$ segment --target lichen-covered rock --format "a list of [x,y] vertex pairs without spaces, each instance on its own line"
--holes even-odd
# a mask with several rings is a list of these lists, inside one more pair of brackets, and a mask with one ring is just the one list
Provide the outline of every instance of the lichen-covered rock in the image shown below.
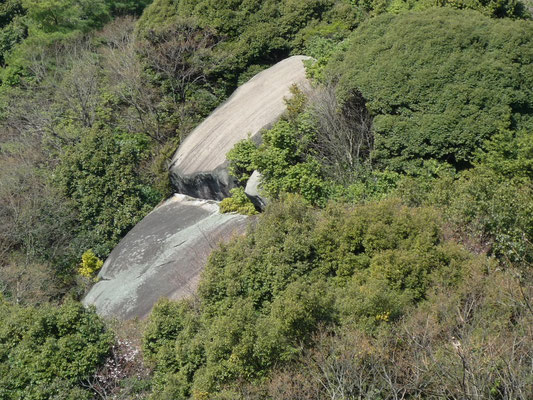
[[228,174],[226,154],[236,143],[250,136],[255,138],[261,130],[274,124],[286,109],[284,98],[290,97],[290,87],[295,84],[304,90],[309,86],[303,62],[310,57],[300,56],[293,56],[258,74],[249,81],[237,89],[229,99],[212,113],[209,117],[190,133],[175,153],[170,168],[171,181],[176,192],[200,198],[221,200],[229,195],[229,191],[236,186],[236,181]]
[[93,287],[84,299],[85,305],[95,305],[99,314],[124,319],[147,316],[157,300],[163,297],[174,299],[183,298],[194,294],[202,270],[212,249],[221,241],[229,239],[234,234],[243,233],[249,217],[233,214],[220,214],[217,202],[194,199],[183,195],[174,195],[148,215],[127,234],[110,254],[99,274],[100,281]]

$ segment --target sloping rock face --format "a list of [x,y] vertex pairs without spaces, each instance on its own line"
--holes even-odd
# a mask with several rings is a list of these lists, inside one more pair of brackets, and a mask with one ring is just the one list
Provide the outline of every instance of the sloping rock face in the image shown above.
[[236,90],[228,100],[218,108],[185,139],[173,157],[170,169],[171,180],[176,192],[199,198],[221,200],[229,195],[230,190],[237,184],[227,171],[226,154],[235,144],[251,135],[252,138],[256,137],[262,129],[267,128],[274,124],[286,109],[284,98],[290,97],[290,87],[295,84],[305,90],[308,86],[303,61],[310,58],[303,56],[293,56],[260,73]]
[[212,249],[222,240],[227,240],[235,234],[242,234],[246,228],[248,217],[232,214],[220,214],[217,202],[195,199],[182,195],[174,195],[148,215],[126,235],[108,257],[99,275],[100,281],[94,285],[84,300],[85,305],[95,305],[100,315],[116,317],[120,319],[128,319],[147,316],[155,303],[162,297],[174,299],[183,298],[194,294],[202,270]]
[[[274,124],[287,108],[283,99],[291,96],[290,87],[295,84],[305,91],[308,87],[303,61],[309,57],[296,56],[287,59],[260,73],[242,86],[187,137],[175,154],[170,170],[172,183],[178,193],[151,212],[125,236],[108,257],[99,275],[100,281],[94,285],[83,301],[87,305],[95,305],[100,315],[126,319],[147,316],[156,302],[163,297],[178,299],[191,296],[195,293],[200,276],[209,255],[219,242],[244,232],[251,217],[233,214],[220,214],[217,200],[222,200],[236,184],[228,172],[226,154],[237,142],[250,136],[259,142],[261,130]],[[260,175],[255,172],[245,191],[259,208],[265,207],[266,201],[260,194]]]

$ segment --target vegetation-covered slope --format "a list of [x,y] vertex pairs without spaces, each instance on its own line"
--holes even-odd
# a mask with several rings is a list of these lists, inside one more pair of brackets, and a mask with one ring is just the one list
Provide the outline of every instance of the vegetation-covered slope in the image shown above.
[[113,334],[106,332],[105,325],[92,310],[86,310],[81,304],[70,301],[59,307],[25,308],[7,303],[4,299],[0,297],[0,316],[2,323],[0,330],[0,399],[27,399],[72,398],[91,399],[91,392],[82,388],[82,380],[88,378],[110,352]]
[[339,79],[338,89],[341,99],[358,90],[366,100],[366,106],[374,117],[375,155],[376,162],[395,170],[407,170],[421,166],[424,160],[433,159],[446,162],[462,169],[473,161],[475,150],[483,149],[485,141],[503,130],[533,130],[532,99],[533,27],[527,21],[492,20],[473,12],[461,12],[450,10],[432,11],[410,14],[394,17],[389,15],[371,20],[355,32],[344,51],[331,60],[330,73]]
[[[144,336],[144,351],[155,363],[154,398],[169,399],[192,398],[332,398],[332,393],[344,393],[345,398],[393,398],[395,392],[416,398],[462,397],[476,389],[482,398],[494,396],[526,398],[530,385],[528,361],[531,356],[531,317],[521,293],[520,283],[498,269],[496,261],[483,256],[474,256],[443,236],[445,227],[434,209],[405,207],[398,201],[388,201],[355,207],[333,205],[319,212],[303,204],[300,198],[290,197],[271,207],[248,235],[215,252],[206,268],[198,299],[176,303],[162,301],[154,310]],[[241,383],[271,375],[270,379],[257,379],[255,386],[243,387]],[[455,339],[465,347],[457,354],[453,347]],[[461,357],[470,364],[461,368]],[[461,387],[462,374],[469,374]],[[511,302],[499,302],[507,295]],[[272,368],[281,369],[270,375]]]
[[[533,189],[532,24],[527,6],[518,1],[433,1],[266,0],[44,1],[8,0],[0,3],[0,228],[0,399],[90,398],[217,399],[448,398],[527,399],[532,391]],[[138,333],[123,341],[124,329],[101,319],[69,298],[80,299],[107,253],[151,208],[171,193],[165,164],[183,137],[239,85],[264,68],[291,54],[311,55],[319,61],[306,66],[316,86],[310,94],[295,90],[284,117],[264,134],[261,146],[244,140],[229,153],[233,172],[243,183],[254,169],[262,172],[264,192],[274,201],[248,234],[214,251],[196,297],[182,302],[161,301],[143,329],[143,350],[149,369],[138,358]],[[241,188],[225,207],[252,212]],[[112,326],[120,334],[113,346]]]
[[[229,153],[232,171],[243,183],[255,168],[262,172],[264,189],[270,197],[280,198],[247,236],[212,254],[197,299],[176,304],[163,302],[155,309],[145,335],[145,352],[156,365],[154,398],[394,398],[399,395],[415,398],[456,398],[476,396],[483,398],[526,398],[531,386],[526,360],[531,359],[530,299],[532,250],[531,109],[529,98],[531,26],[529,22],[495,21],[474,12],[432,9],[423,12],[380,17],[367,21],[328,57],[327,53],[311,71],[321,79],[316,91],[306,95],[295,89],[295,97],[287,103],[287,115],[263,136],[262,145],[244,140]],[[328,207],[320,212],[282,194],[299,193],[307,203]],[[364,207],[332,206],[331,199],[367,202]],[[398,200],[376,201],[384,196]],[[511,345],[504,337],[519,340]]]
[[[157,360],[159,371],[176,371],[178,384],[175,389],[168,379],[157,386],[160,391],[176,390],[186,393],[187,381],[192,381],[194,390],[209,392],[232,379],[239,377],[251,378],[263,375],[276,364],[293,359],[303,347],[312,343],[312,336],[322,324],[357,325],[364,331],[372,332],[379,329],[380,325],[395,322],[411,307],[427,297],[428,289],[438,284],[455,287],[474,258],[442,238],[437,215],[430,210],[408,208],[397,202],[387,202],[354,208],[333,206],[320,213],[303,204],[300,199],[291,197],[271,208],[252,232],[213,254],[199,290],[199,303],[185,303],[180,307],[163,303],[154,311],[145,336],[145,351]],[[189,327],[189,321],[196,321],[195,325]]]

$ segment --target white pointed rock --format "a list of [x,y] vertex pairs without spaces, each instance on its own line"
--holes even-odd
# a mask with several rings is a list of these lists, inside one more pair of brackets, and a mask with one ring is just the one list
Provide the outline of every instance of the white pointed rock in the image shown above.
[[245,193],[255,206],[261,210],[264,210],[267,204],[267,199],[262,195],[261,184],[261,176],[260,172],[256,170],[252,174],[248,180],[245,189]]

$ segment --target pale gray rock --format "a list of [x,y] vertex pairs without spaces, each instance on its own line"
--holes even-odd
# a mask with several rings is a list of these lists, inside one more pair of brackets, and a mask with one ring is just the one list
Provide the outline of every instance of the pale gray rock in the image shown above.
[[133,228],[120,242],[108,257],[99,275],[100,281],[94,285],[83,301],[85,305],[94,305],[100,315],[126,319],[147,316],[156,302],[161,298],[179,299],[194,295],[201,274],[210,253],[220,241],[227,240],[233,236],[244,232],[248,222],[248,217],[235,214],[220,214],[217,202],[194,199],[184,195],[177,194],[155,209]]
[[261,130],[270,127],[276,122],[286,109],[284,99],[290,97],[290,87],[295,84],[304,90],[309,88],[303,61],[310,58],[303,56],[293,56],[256,75],[249,81],[237,89],[227,101],[219,107],[203,122],[187,136],[174,155],[170,168],[171,182],[177,192],[200,198],[221,200],[230,195],[229,190],[236,186],[236,181],[228,174],[226,153],[238,142],[249,137],[257,137]]
[[261,210],[264,210],[267,204],[267,201],[266,197],[262,196],[261,191],[261,176],[260,172],[256,170],[252,174],[248,180],[245,189],[245,193],[255,206]]

